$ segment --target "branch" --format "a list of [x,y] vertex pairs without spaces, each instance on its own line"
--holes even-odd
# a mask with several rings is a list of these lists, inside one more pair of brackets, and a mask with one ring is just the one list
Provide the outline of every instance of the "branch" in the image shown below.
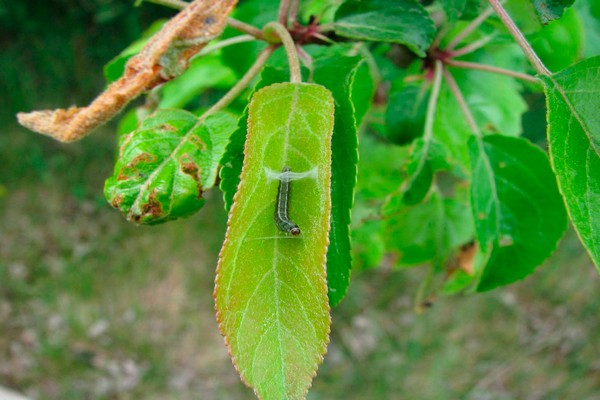
[[182,10],[190,4],[186,2],[179,0],[142,0],[151,3],[168,7],[179,10]]
[[452,75],[451,75],[447,69],[443,70],[444,77],[451,91],[455,97],[464,116],[469,126],[473,132],[477,137],[481,137],[481,133],[467,104],[465,99]]
[[218,42],[212,45],[210,45],[201,50],[197,55],[192,58],[192,60],[200,56],[203,56],[207,54],[222,48],[241,43],[258,40],[254,36],[250,35],[238,35],[240,36],[235,36]]
[[488,65],[470,62],[448,59],[443,61],[447,65],[454,67],[468,69],[479,70],[493,73],[500,74],[535,83],[538,83],[538,80],[533,76],[506,69],[496,67]]
[[256,39],[264,40],[263,32],[260,29],[246,23],[233,18],[229,17],[227,21],[228,25],[233,28],[237,30],[255,37]]
[[278,15],[278,19],[279,23],[286,27],[288,26],[288,19],[290,4],[290,0],[280,0]]
[[265,27],[265,36],[268,41],[271,33],[270,30],[274,31],[278,38],[283,44],[287,55],[290,71],[290,82],[295,83],[302,82],[299,61],[294,42],[288,30],[281,24],[277,22],[269,22]]
[[521,48],[538,74],[548,76],[552,73],[546,68],[522,33],[518,28],[504,9],[498,0],[489,0],[491,6],[496,12],[510,33]]

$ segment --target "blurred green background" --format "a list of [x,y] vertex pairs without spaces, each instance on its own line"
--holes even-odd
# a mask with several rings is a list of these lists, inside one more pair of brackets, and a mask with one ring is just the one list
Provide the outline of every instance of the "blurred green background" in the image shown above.
[[[115,122],[76,144],[64,145],[16,126],[15,112],[88,103],[103,87],[102,67],[156,19],[170,16],[174,12],[148,3],[136,9],[129,0],[30,0],[23,2],[0,1],[0,272],[0,384],[39,399],[253,399],[251,392],[242,385],[230,360],[214,319],[212,292],[217,255],[224,234],[226,217],[219,191],[210,191],[206,207],[190,219],[153,227],[137,227],[128,223],[105,202],[102,193],[103,181],[111,173],[115,148]],[[354,271],[349,295],[333,313],[332,337],[327,356],[314,382],[309,399],[600,399],[600,322],[598,318],[600,278],[572,232],[568,234],[557,253],[529,279],[491,293],[439,298],[431,309],[417,316],[413,311],[413,300],[425,269],[397,270],[385,265],[376,270]],[[540,124],[535,118],[524,123]]]

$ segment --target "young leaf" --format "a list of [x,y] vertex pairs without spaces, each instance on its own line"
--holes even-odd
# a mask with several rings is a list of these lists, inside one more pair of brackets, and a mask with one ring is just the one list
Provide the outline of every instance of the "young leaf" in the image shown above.
[[346,0],[339,8],[335,15],[335,31],[338,35],[360,40],[377,41],[397,43],[405,45],[420,57],[425,57],[425,52],[429,47],[435,34],[435,25],[426,9],[417,0]]
[[566,203],[570,218],[583,243],[595,264],[600,268],[600,122],[598,115],[600,108],[600,56],[585,60],[549,77],[541,76],[546,89],[548,117],[548,138],[551,162],[558,179],[559,186]]
[[542,23],[546,24],[551,21],[557,19],[561,17],[565,9],[569,7],[573,4],[575,0],[532,0],[535,11]]
[[199,119],[191,113],[181,110],[160,110],[144,120],[139,128],[124,138],[113,174],[105,183],[105,195],[108,202],[123,213],[128,220],[143,224],[156,224],[191,215],[203,205],[202,193],[213,186],[216,180],[217,168],[229,136],[236,126],[236,118],[226,113],[215,114]]
[[472,173],[471,202],[477,237],[481,251],[487,255],[488,259],[481,271],[477,291],[484,291],[519,280],[530,274],[554,251],[566,228],[566,217],[563,203],[556,186],[556,180],[545,153],[524,139],[510,137],[499,135],[490,135],[482,139],[474,138],[470,141],[470,153]]
[[[325,270],[330,214],[331,142],[334,120],[334,105],[332,96],[324,87],[312,84],[281,83],[268,86],[255,93],[249,106],[248,129],[241,181],[230,212],[226,237],[219,259],[215,291],[217,318],[235,364],[243,380],[252,387],[261,399],[296,399],[304,397],[326,349],[330,322]],[[278,230],[274,218],[279,181],[277,177],[285,165],[302,176],[290,183],[289,217],[300,227],[301,236],[291,236]]]

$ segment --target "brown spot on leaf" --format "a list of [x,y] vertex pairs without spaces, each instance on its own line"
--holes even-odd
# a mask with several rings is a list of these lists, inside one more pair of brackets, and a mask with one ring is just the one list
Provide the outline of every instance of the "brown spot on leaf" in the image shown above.
[[207,147],[205,142],[197,135],[193,134],[192,136],[191,134],[188,140],[188,141],[198,148],[200,151],[204,151]]
[[477,247],[477,243],[473,242],[462,246],[460,252],[456,257],[458,266],[463,271],[472,276],[474,273],[474,258],[476,253]]
[[200,179],[200,169],[194,161],[190,158],[188,154],[183,154],[180,159],[181,167],[182,172],[186,174],[191,176],[196,182],[198,194],[197,192],[197,199],[202,198],[203,190]]
[[164,123],[166,124],[163,124],[157,129],[161,131],[176,132],[177,130],[177,128],[172,125],[168,123]]
[[131,160],[127,165],[123,166],[119,172],[117,179],[119,181],[127,180],[133,176],[139,176],[138,167],[137,169],[138,164],[143,163],[150,163],[156,161],[157,157],[155,155],[144,152],[138,155]]
[[118,194],[112,199],[111,204],[114,208],[119,208],[123,200],[123,196],[122,194]]
[[164,212],[162,206],[162,204],[158,201],[156,193],[156,189],[153,189],[150,194],[147,203],[143,204],[141,208],[141,215],[137,217],[136,222],[143,216],[149,215],[153,217],[159,217],[163,216]]

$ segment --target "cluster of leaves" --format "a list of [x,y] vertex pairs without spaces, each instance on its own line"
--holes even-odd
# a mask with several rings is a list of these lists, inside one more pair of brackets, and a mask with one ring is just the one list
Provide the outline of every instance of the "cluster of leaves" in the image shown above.
[[[567,214],[596,265],[600,264],[600,127],[597,119],[600,64],[594,30],[581,27],[599,22],[600,10],[593,0],[568,1],[507,1],[505,6],[525,36],[516,44],[513,30],[478,0],[347,0],[339,4],[335,1],[302,1],[286,21],[302,60],[301,79],[312,84],[290,83],[284,47],[275,50],[261,71],[259,81],[225,111],[203,113],[228,89],[235,86],[256,59],[273,51],[273,43],[259,41],[236,42],[237,31],[227,27],[222,42],[237,43],[194,59],[182,75],[150,92],[144,105],[126,113],[120,125],[120,148],[113,176],[106,180],[107,201],[136,223],[155,224],[191,215],[203,206],[203,193],[218,184],[230,213],[229,230],[221,255],[215,295],[220,324],[242,377],[263,398],[299,398],[305,394],[326,344],[329,326],[328,311],[342,300],[348,288],[351,268],[371,268],[386,264],[397,267],[426,266],[432,270],[416,298],[419,308],[438,294],[488,290],[523,279],[552,254],[567,228]],[[272,218],[275,183],[265,178],[264,170],[276,171],[291,161],[302,171],[314,168],[327,172],[311,182],[300,183],[293,209],[305,234],[304,248],[291,241],[278,241]],[[279,1],[249,0],[237,5],[233,17],[258,28],[278,18]],[[104,68],[109,83],[122,77],[128,61],[165,22],[157,22],[140,41],[133,44]],[[550,159],[542,148],[545,138],[536,136],[530,120],[545,121],[527,106],[545,95],[547,102],[547,137]],[[538,55],[543,63],[533,71],[519,45],[530,60]],[[326,272],[320,267],[326,251]]]

